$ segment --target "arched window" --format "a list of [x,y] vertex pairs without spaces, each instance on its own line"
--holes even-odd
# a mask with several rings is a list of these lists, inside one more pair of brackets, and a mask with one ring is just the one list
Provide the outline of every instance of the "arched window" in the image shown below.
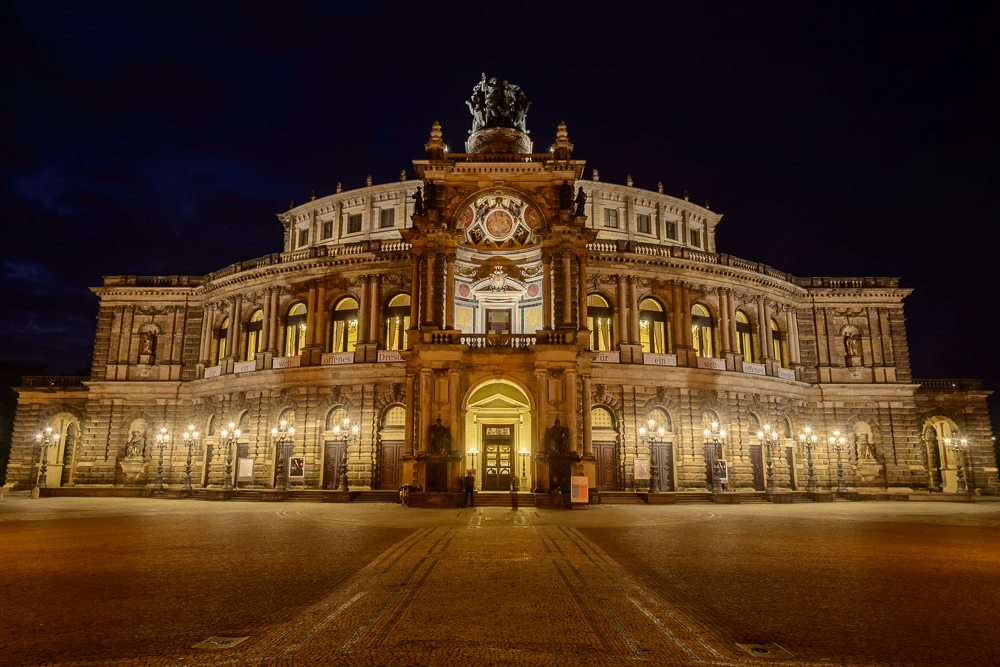
[[750,436],[755,438],[758,433],[762,431],[760,421],[756,414],[752,413],[748,413],[748,432]]
[[672,433],[672,422],[668,413],[663,408],[655,408],[648,413],[647,426],[651,434],[658,434],[661,427],[665,433]]
[[244,358],[247,362],[255,359],[256,354],[260,352],[262,327],[263,321],[263,310],[257,309],[251,315],[248,323],[246,327]]
[[703,304],[695,304],[692,308],[692,335],[693,345],[697,356],[706,357],[714,357],[714,348],[713,344],[714,338],[713,323],[711,315],[708,309]]
[[665,312],[661,304],[653,298],[645,298],[639,305],[639,324],[640,340],[643,352],[658,354],[665,354],[667,350],[666,346],[667,340],[667,329]]
[[295,424],[296,414],[294,409],[288,408],[282,411],[279,416],[279,423],[284,420],[286,423],[286,428],[294,428]]
[[284,350],[285,356],[299,356],[305,344],[306,332],[306,320],[307,318],[306,307],[303,303],[297,303],[290,309],[286,318],[285,335],[285,346]]
[[325,431],[332,431],[338,426],[340,430],[345,428],[345,419],[348,419],[348,411],[343,407],[336,407],[328,413],[325,426]]
[[385,311],[385,350],[401,350],[406,349],[407,345],[406,331],[410,328],[410,321],[411,303],[409,294],[398,294],[391,299]]
[[354,351],[356,346],[358,333],[358,303],[354,298],[346,297],[337,302],[331,319],[332,327],[332,344],[330,348],[331,352],[345,352]]
[[210,437],[215,435],[216,426],[216,422],[215,415],[209,415],[208,420],[206,427],[206,435]]
[[405,407],[397,405],[390,408],[384,415],[382,427],[384,429],[391,429],[402,430],[405,426]]
[[784,438],[788,439],[792,438],[792,429],[790,420],[786,416],[781,422],[783,429],[782,434]]
[[720,423],[718,415],[713,411],[709,410],[702,413],[703,430],[713,430],[713,423],[718,427]]
[[591,333],[591,346],[594,351],[610,351],[614,341],[613,311],[605,297],[595,294],[590,294],[587,300],[587,323]]
[[229,325],[229,317],[223,319],[222,323],[217,333],[217,343],[215,361],[216,365],[221,364],[221,361],[226,357],[226,349]]
[[737,347],[738,351],[743,357],[745,361],[752,362],[753,358],[752,335],[752,328],[748,317],[743,311],[739,310],[736,313]]
[[787,368],[787,360],[784,353],[784,337],[781,332],[776,321],[771,318],[770,325],[773,342],[773,355],[779,366]]

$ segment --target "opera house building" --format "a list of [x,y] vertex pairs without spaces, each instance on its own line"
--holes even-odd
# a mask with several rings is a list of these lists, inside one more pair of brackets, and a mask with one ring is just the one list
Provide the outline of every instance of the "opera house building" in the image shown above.
[[455,504],[468,470],[480,492],[518,490],[548,499],[569,492],[571,479],[586,477],[590,503],[627,495],[648,502],[697,494],[865,498],[890,494],[998,494],[998,478],[984,388],[975,380],[914,380],[908,354],[904,301],[910,290],[887,277],[803,277],[721,252],[715,242],[722,214],[664,191],[602,181],[576,157],[564,124],[539,148],[524,128],[528,103],[518,87],[483,78],[468,103],[474,122],[463,152],[449,152],[436,122],[412,177],[314,197],[278,215],[273,253],[198,276],[108,276],[93,292],[100,298],[90,378],[27,378],[22,382],[7,479],[18,487],[72,495],[94,490],[195,494],[395,491],[406,483],[429,504]]

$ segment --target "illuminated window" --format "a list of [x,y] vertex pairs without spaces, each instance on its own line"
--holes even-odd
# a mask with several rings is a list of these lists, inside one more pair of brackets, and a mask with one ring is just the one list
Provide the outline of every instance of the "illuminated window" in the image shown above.
[[760,421],[756,414],[752,413],[748,413],[748,427],[747,431],[750,436],[755,438],[757,434],[762,431]]
[[263,310],[257,309],[252,314],[249,319],[246,329],[245,339],[246,343],[244,351],[244,360],[250,361],[255,359],[256,354],[260,352],[262,327],[263,321]]
[[305,344],[306,332],[306,320],[307,316],[305,304],[297,303],[291,309],[286,317],[285,336],[285,356],[297,356],[301,354],[302,349]]
[[392,298],[385,312],[385,349],[390,350],[401,350],[406,349],[407,343],[406,332],[410,327],[411,300],[409,294],[399,294]]
[[667,327],[664,309],[658,301],[646,297],[639,305],[639,328],[640,342],[644,353],[666,354],[666,331]]
[[345,429],[344,420],[345,419],[349,418],[347,410],[343,407],[335,407],[328,413],[325,426],[325,430],[329,431],[333,431],[335,427],[339,428],[341,430]]
[[669,220],[666,224],[666,236],[670,239],[677,240],[676,223]]
[[588,326],[591,332],[591,341],[592,349],[596,351],[610,351],[614,340],[613,311],[605,297],[592,293],[588,298],[587,318]]
[[228,334],[229,322],[229,318],[224,318],[220,328],[217,332],[217,346],[215,360],[216,365],[220,364],[226,355],[226,349]]
[[347,232],[348,234],[357,233],[361,231],[362,223],[362,216],[359,212],[358,214],[353,214],[348,216],[348,225]]
[[605,209],[605,217],[604,226],[610,228],[618,228],[619,224],[618,211],[614,209]]
[[695,304],[692,308],[692,335],[693,345],[697,355],[703,357],[714,357],[713,352],[714,348],[713,344],[714,338],[713,322],[709,311],[703,304]]
[[650,215],[648,214],[637,214],[637,232],[641,233],[650,234],[651,230]]
[[652,422],[651,427],[647,422],[646,426],[651,434],[658,434],[661,427],[665,433],[672,433],[672,423],[669,415],[663,408],[655,408],[648,413],[648,421]]
[[385,209],[381,209],[379,217],[380,221],[380,228],[390,228],[395,226],[394,218],[395,210],[390,208]]
[[739,354],[743,356],[745,361],[753,362],[752,333],[752,329],[747,315],[742,311],[737,310],[736,315],[737,345]]
[[357,300],[347,297],[337,302],[331,319],[332,329],[332,343],[330,347],[331,352],[345,352],[354,351],[357,343],[359,309]]
[[787,360],[784,351],[784,338],[775,320],[770,321],[771,332],[773,341],[773,353],[774,359],[778,361],[779,366],[787,368]]
[[304,229],[299,231],[298,236],[298,247],[304,246],[308,244],[308,234],[309,236],[308,230]]

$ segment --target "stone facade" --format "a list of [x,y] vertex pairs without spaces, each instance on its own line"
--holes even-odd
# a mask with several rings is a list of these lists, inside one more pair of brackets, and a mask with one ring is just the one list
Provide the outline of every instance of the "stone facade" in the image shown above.
[[[716,252],[714,231],[722,216],[685,198],[587,178],[562,125],[551,153],[500,153],[514,129],[498,128],[490,153],[448,154],[435,123],[424,159],[414,161],[417,179],[336,192],[282,212],[283,250],[202,276],[110,276],[94,292],[101,298],[90,380],[28,378],[21,389],[8,477],[22,487],[36,483],[42,454],[36,433],[49,426],[63,437],[46,450],[48,485],[151,485],[162,455],[163,485],[180,485],[189,454],[193,487],[223,485],[228,462],[239,486],[280,487],[292,459],[303,458],[302,475],[288,481],[296,487],[337,489],[342,465],[352,488],[396,488],[404,482],[431,490],[455,490],[466,468],[475,468],[480,487],[502,489],[512,473],[524,489],[547,490],[574,474],[587,475],[594,491],[649,488],[644,470],[654,466],[663,492],[712,489],[712,462],[728,462],[727,490],[765,490],[771,472],[775,490],[810,488],[809,464],[820,491],[838,487],[838,454],[827,438],[844,437],[839,468],[849,489],[907,492],[955,491],[960,469],[970,490],[995,494],[999,487],[982,384],[968,381],[917,381],[911,377],[902,304],[909,291],[894,278],[799,278],[764,265]],[[289,448],[278,447],[273,430],[283,421],[296,429]],[[717,447],[707,443],[712,421],[728,431]],[[968,449],[958,453],[943,441],[957,433],[968,440]],[[475,145],[490,146],[491,129],[483,129]],[[799,439],[808,426],[818,441]]]

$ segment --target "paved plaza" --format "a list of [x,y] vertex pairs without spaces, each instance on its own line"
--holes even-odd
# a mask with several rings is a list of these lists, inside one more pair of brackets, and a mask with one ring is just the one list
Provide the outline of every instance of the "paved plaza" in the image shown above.
[[484,507],[456,510],[421,510],[386,504],[257,503],[98,498],[29,499],[25,494],[9,494],[0,504],[0,667],[39,665],[650,665],[1000,665],[997,605],[1000,600],[1000,502],[983,500],[973,504],[885,502],[773,505],[598,506],[575,511]]

